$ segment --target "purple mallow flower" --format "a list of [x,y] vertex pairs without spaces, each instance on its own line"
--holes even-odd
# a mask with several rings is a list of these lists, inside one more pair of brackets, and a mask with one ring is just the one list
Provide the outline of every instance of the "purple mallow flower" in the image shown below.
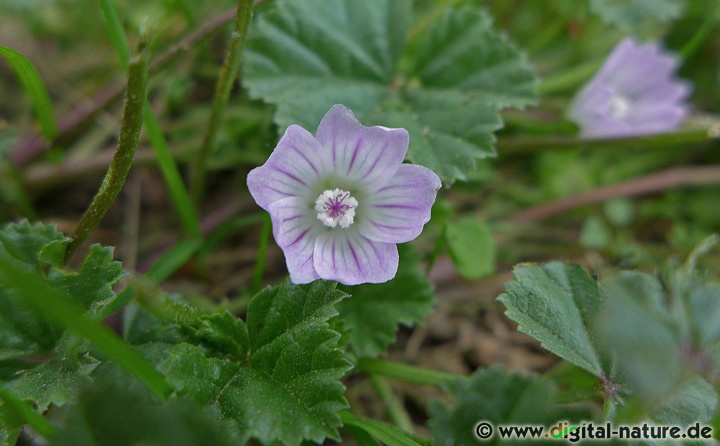
[[615,47],[598,72],[579,92],[573,100],[569,110],[569,117],[581,127],[581,137],[587,138],[620,137],[666,132],[674,130],[690,112],[686,101],[691,90],[689,83],[673,77],[680,62],[674,54],[663,51],[657,41],[641,45],[631,38],[625,38]]
[[291,280],[295,283],[307,283],[320,278],[338,281],[347,285],[384,282],[393,278],[397,272],[399,256],[396,244],[415,239],[429,220],[431,208],[441,184],[438,176],[430,170],[419,165],[401,164],[408,150],[409,136],[406,130],[381,127],[366,127],[360,124],[351,111],[342,105],[335,105],[320,122],[316,137],[300,126],[290,125],[266,163],[250,172],[247,181],[250,192],[258,204],[270,213],[275,240],[284,251]]

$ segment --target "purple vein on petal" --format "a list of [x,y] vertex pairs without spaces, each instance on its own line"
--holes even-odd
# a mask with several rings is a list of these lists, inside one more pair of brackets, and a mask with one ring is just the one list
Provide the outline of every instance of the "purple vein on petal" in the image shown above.
[[347,174],[349,175],[355,162],[359,149],[360,145],[364,142],[365,136],[363,133],[358,140],[353,152],[350,163],[347,170]]
[[422,210],[422,208],[420,208],[408,205],[390,204],[373,204],[372,206],[377,208],[394,209],[403,209],[418,210]]
[[380,256],[375,245],[372,241],[368,239],[369,244],[372,248],[374,252],[376,258],[380,259]]
[[[284,185],[290,187],[288,188],[296,189],[297,185],[285,181],[281,178],[275,178],[272,180],[276,183]],[[283,192],[276,189],[272,189],[287,195],[292,197],[292,194],[287,194],[287,192]],[[267,188],[272,188],[268,184]]]
[[273,167],[275,170],[285,175],[303,185],[307,187],[307,184],[303,181],[294,175],[281,169],[277,167]]
[[[264,186],[268,189],[274,192],[276,192],[285,196],[285,197],[289,197],[293,196],[292,194],[288,194],[286,191],[282,191],[273,187],[268,185],[269,186]],[[285,184],[287,183],[283,183],[281,184]]]
[[383,224],[375,222],[371,220],[370,219],[370,223],[375,226],[390,229],[412,229],[415,227],[413,226],[399,226]]
[[296,216],[289,217],[282,220],[282,224],[283,223],[295,220],[304,216],[300,215],[294,215]]
[[310,228],[309,228],[304,231],[291,243],[286,246],[289,247],[293,246],[297,243],[302,239],[303,239],[306,234],[310,231]]
[[316,175],[320,175],[316,167],[315,166],[303,152],[293,145],[292,144],[291,149],[298,153],[308,164],[315,173]]
[[362,275],[363,271],[363,270],[361,265],[359,261],[351,240],[348,237],[348,246],[351,252],[358,269],[358,270]]
[[332,262],[333,266],[336,265],[335,245],[335,240],[333,238],[331,251],[332,253]]
[[371,167],[361,179],[364,179],[374,171],[383,154],[387,148],[387,147],[389,143],[389,139],[386,139],[386,140],[383,145],[383,148],[379,151],[379,155],[378,156],[373,163]]

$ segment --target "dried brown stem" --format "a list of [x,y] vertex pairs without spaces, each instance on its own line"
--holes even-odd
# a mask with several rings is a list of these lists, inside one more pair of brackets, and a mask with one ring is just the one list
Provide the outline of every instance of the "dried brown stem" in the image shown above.
[[703,186],[720,184],[720,166],[696,166],[671,169],[651,174],[622,183],[598,188],[588,192],[561,198],[557,200],[522,210],[510,216],[508,220],[516,222],[530,222],[539,220],[579,207],[619,197],[628,197],[644,195],[660,192],[670,189],[691,186]]

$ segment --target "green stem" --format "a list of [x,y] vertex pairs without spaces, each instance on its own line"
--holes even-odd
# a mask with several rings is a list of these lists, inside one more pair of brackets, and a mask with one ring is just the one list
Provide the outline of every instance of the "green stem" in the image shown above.
[[49,438],[54,436],[58,433],[58,429],[49,421],[41,415],[34,411],[32,407],[27,403],[19,399],[0,385],[0,398],[4,403],[7,409],[14,411],[25,423],[31,426],[34,430],[45,438]]
[[164,400],[174,391],[173,387],[166,381],[164,376],[136,351],[120,339],[116,333],[99,321],[89,317],[80,306],[63,293],[50,286],[45,280],[37,275],[19,268],[8,258],[0,256],[0,271],[3,281],[12,289],[17,290],[21,298],[52,323],[90,341],[97,350],[108,356],[118,365],[124,368],[132,375],[142,382],[154,393],[160,398]]
[[543,96],[564,91],[575,88],[580,85],[592,76],[601,66],[604,60],[595,60],[578,65],[568,69],[557,75],[548,77],[541,82],[537,89],[538,95]]
[[208,157],[214,148],[218,133],[233,84],[237,76],[238,66],[254,5],[254,0],[239,0],[237,12],[227,54],[218,80],[209,123],[191,177],[191,199],[197,204],[203,191]]
[[428,260],[425,272],[426,277],[429,275],[435,263],[445,244],[445,237],[447,224],[444,223],[433,250]]
[[[145,112],[143,118],[148,137],[159,167],[168,189],[170,197],[178,212],[185,230],[192,238],[201,238],[201,233],[195,209],[184,185],[176,164],[172,157],[164,135],[147,99],[145,105]],[[117,11],[114,0],[100,0],[101,6],[109,37],[123,67],[127,72],[129,61],[129,51],[127,41]],[[156,63],[160,62],[160,57]]]
[[72,240],[67,249],[65,260],[69,260],[75,252],[97,226],[118,195],[129,172],[137,145],[143,120],[144,107],[147,90],[149,54],[147,43],[144,39],[140,42],[137,55],[129,62],[128,85],[125,97],[121,130],[115,154],[107,173],[97,193],[89,207],[83,215],[72,236]]
[[261,287],[265,269],[267,248],[272,228],[271,220],[268,214],[266,214],[263,223],[254,272],[254,277],[252,287],[253,293],[259,291]]
[[497,145],[499,151],[504,155],[519,155],[537,153],[548,150],[563,149],[588,150],[632,150],[640,148],[644,149],[657,148],[678,145],[683,145],[707,142],[714,138],[712,129],[701,129],[683,130],[675,132],[620,138],[598,139],[583,140],[573,136],[523,137],[507,137],[499,139]]
[[437,387],[441,387],[445,382],[455,380],[461,378],[461,375],[456,375],[451,373],[436,371],[406,364],[393,362],[380,359],[366,358],[359,358],[357,366],[358,370],[367,374],[383,376],[417,384]]
[[680,56],[683,60],[687,60],[700,46],[710,34],[715,26],[717,18],[720,13],[720,0],[715,0],[710,12],[706,17],[703,23],[690,40],[683,46],[679,52]]
[[369,379],[375,390],[378,396],[385,406],[390,420],[402,430],[408,432],[413,432],[413,427],[411,419],[385,378],[374,374],[370,374]]

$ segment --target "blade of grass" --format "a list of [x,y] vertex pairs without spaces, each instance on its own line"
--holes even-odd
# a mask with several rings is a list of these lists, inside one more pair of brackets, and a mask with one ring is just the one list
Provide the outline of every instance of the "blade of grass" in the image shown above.
[[239,63],[254,5],[254,0],[239,0],[237,12],[225,60],[219,76],[208,126],[191,175],[191,199],[197,204],[203,191],[208,158],[215,146],[218,131],[223,121],[224,112],[228,101],[233,84],[236,80]]
[[31,220],[37,220],[38,216],[33,207],[32,202],[28,194],[25,182],[21,174],[12,163],[5,159],[0,159],[0,175],[4,175],[8,183],[4,185],[6,198],[27,218]]
[[30,273],[15,266],[12,261],[4,256],[0,256],[0,271],[4,283],[17,290],[22,299],[33,307],[49,321],[78,335],[90,341],[94,347],[106,355],[142,382],[161,399],[165,400],[175,390],[167,382],[164,376],[151,365],[147,360],[125,343],[117,334],[97,320],[90,319],[77,304],[62,293],[47,284],[43,278],[34,273]]
[[[196,29],[183,37],[155,58],[150,65],[150,73],[161,70],[174,60],[189,51],[199,43],[213,35],[216,31],[232,20],[235,15],[236,7],[211,18],[203,23]],[[57,136],[73,133],[79,126],[120,97],[125,89],[125,83],[121,81],[112,84],[95,93],[89,100],[67,113],[59,121],[60,132]],[[11,151],[11,161],[17,166],[24,165],[49,148],[38,135],[32,134],[21,139],[19,143]],[[261,0],[255,1],[260,4]]]
[[357,442],[361,446],[378,446],[378,444],[367,431],[364,430],[353,425],[347,425],[348,430],[351,432]]
[[203,246],[203,239],[193,238],[195,239],[184,240],[177,243],[162,256],[150,269],[144,276],[156,283],[162,282],[183,265]]
[[129,46],[125,37],[125,33],[115,7],[114,0],[99,0],[106,26],[109,38],[114,49],[119,58],[124,70],[127,71],[130,57],[130,51]]
[[392,422],[403,431],[408,432],[413,432],[413,425],[409,415],[385,378],[380,376],[370,374],[369,379],[379,398],[383,402],[388,415]]
[[[159,168],[166,184],[172,201],[177,210],[184,228],[189,235],[194,238],[202,237],[197,213],[184,185],[176,163],[171,155],[167,141],[151,108],[146,101],[145,108],[144,121],[149,140],[156,157]],[[127,67],[127,40],[121,26],[114,0],[100,0],[101,6],[109,37],[117,53],[123,67]]]
[[202,255],[207,255],[217,249],[218,246],[227,238],[250,226],[262,223],[266,221],[267,215],[264,211],[258,211],[251,214],[241,216],[226,222],[210,234],[205,245],[202,249]]
[[150,143],[156,157],[159,168],[166,184],[172,201],[180,217],[182,225],[187,233],[194,238],[198,238],[202,237],[199,221],[196,210],[184,185],[176,163],[171,154],[167,142],[156,118],[148,104],[147,105],[144,121]]
[[37,412],[27,403],[17,398],[11,393],[0,386],[0,400],[4,402],[6,409],[15,412],[24,423],[29,425],[38,433],[47,439],[57,434],[59,430],[53,424]]
[[679,54],[683,60],[687,60],[702,44],[712,32],[717,23],[720,12],[720,0],[715,0],[711,7],[709,14],[707,14],[703,23],[697,30],[691,39],[680,49]]
[[339,413],[344,425],[361,429],[367,432],[388,446],[420,446],[423,444],[418,442],[413,438],[402,432],[390,426],[375,421],[360,419],[356,417],[351,413],[347,411],[343,411]]
[[567,69],[556,75],[548,77],[542,80],[537,89],[538,96],[543,96],[563,92],[577,87],[590,78],[601,66],[604,60],[593,60]]
[[449,373],[437,371],[423,368],[411,365],[378,359],[368,358],[360,358],[357,364],[357,370],[372,375],[377,375],[417,384],[437,387],[441,387],[445,382],[455,380],[462,376]]
[[143,112],[147,90],[149,54],[146,42],[142,41],[137,54],[130,63],[129,67],[128,84],[123,111],[122,125],[115,155],[97,194],[88,208],[81,218],[72,235],[72,241],[67,248],[65,261],[69,259],[97,226],[118,195],[129,172],[137,145],[142,124]]
[[15,72],[31,102],[41,127],[41,132],[45,139],[50,141],[57,135],[59,130],[47,90],[37,70],[29,60],[19,52],[4,46],[0,46],[0,55],[6,59]]

